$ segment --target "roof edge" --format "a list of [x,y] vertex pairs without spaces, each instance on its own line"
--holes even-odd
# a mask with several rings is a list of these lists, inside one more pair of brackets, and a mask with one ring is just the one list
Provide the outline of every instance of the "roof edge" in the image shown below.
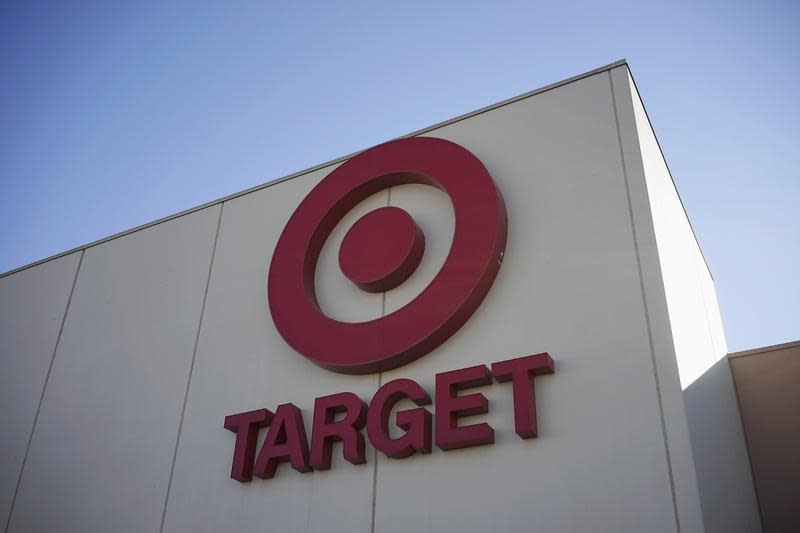
[[730,359],[755,355],[797,347],[800,347],[800,340],[778,344],[731,353],[726,356]]
[[658,146],[659,152],[666,168],[674,189],[699,251],[712,281],[716,280],[715,279],[707,258],[704,253],[698,237],[690,218],[674,178],[660,141],[657,136],[651,119],[632,71],[629,64],[625,63],[630,79],[636,92],[636,96],[639,100],[641,104],[648,122],[648,125]]
[[[39,265],[104,243],[207,208],[257,191],[309,173],[346,160],[367,149],[360,150],[279,178],[274,179],[252,187],[134,227],[67,250],[10,270],[0,274],[0,278],[4,278],[19,272]],[[624,65],[628,65],[626,57],[614,62],[504,100],[429,126],[398,137],[398,139],[417,136],[504,106],[612,69]],[[381,144],[387,140],[375,144]]]

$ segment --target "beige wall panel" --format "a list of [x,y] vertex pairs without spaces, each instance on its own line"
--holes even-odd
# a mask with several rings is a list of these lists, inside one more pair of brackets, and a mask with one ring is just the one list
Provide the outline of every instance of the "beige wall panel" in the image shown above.
[[[486,418],[495,429],[495,445],[449,452],[434,449],[432,455],[396,460],[380,457],[377,469],[375,532],[408,531],[676,531],[651,360],[608,77],[605,72],[439,129],[427,134],[458,142],[482,159],[507,200],[509,236],[504,262],[493,288],[471,320],[446,343],[417,362],[382,375],[382,382],[401,377],[414,378],[432,393],[435,373],[549,350],[556,362],[556,374],[536,379],[540,437],[523,442],[513,431],[513,409],[509,384],[497,384],[481,389],[489,398],[491,412]],[[425,186],[392,191],[391,203],[412,210],[430,201]],[[395,308],[395,300],[408,301],[420,288],[410,283],[387,293],[387,309]],[[449,238],[450,223],[445,215],[431,221],[430,231]]]
[[4,277],[0,279],[0,407],[0,517],[0,522],[5,528],[8,518],[35,418],[79,263],[81,253],[77,252]]
[[787,533],[800,531],[800,514],[797,507],[800,488],[800,385],[800,341],[767,348],[763,351],[755,350],[731,355],[730,362],[735,380],[760,504],[765,533]]
[[[280,404],[291,402],[302,409],[309,439],[315,397],[349,390],[368,400],[377,387],[377,376],[346,376],[323,370],[293,351],[279,336],[270,317],[266,295],[267,272],[274,247],[290,215],[313,186],[335,167],[331,166],[225,203],[193,376],[164,527],[165,532],[268,531],[272,532],[305,531],[333,532],[370,531],[373,478],[371,465],[354,466],[343,460],[340,446],[335,444],[333,467],[330,471],[301,474],[281,464],[274,479],[242,484],[229,478],[235,435],[223,428],[224,416],[263,407],[273,410]],[[337,263],[338,245],[347,229],[364,213],[387,204],[387,191],[372,196],[351,211],[333,233],[322,253],[317,279],[320,300],[328,312],[343,320],[377,318],[381,314],[382,296],[362,293],[343,277]],[[370,447],[367,460],[372,463],[372,451]]]
[[221,206],[214,206],[86,249],[38,419],[10,525],[11,532],[158,532],[168,481]]

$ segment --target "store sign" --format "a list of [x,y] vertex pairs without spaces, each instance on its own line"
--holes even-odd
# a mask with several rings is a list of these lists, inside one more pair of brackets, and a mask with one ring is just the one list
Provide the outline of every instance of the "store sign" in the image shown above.
[[[390,142],[370,149],[352,158],[333,171],[315,187],[301,203],[288,222],[276,246],[269,271],[268,296],[271,315],[280,334],[293,349],[317,364],[335,372],[362,374],[386,371],[406,364],[430,352],[454,334],[476,310],[488,292],[500,268],[506,243],[507,217],[502,197],[485,167],[471,152],[456,144],[442,139],[418,137]],[[422,293],[404,307],[379,319],[358,323],[340,322],[325,315],[318,305],[314,283],[314,274],[321,249],[334,227],[358,203],[377,192],[393,186],[412,183],[431,185],[444,191],[451,199],[455,214],[455,231],[450,251],[440,271]],[[346,236],[339,254],[342,271],[361,288],[373,292],[384,292],[404,282],[418,265],[424,248],[424,236],[408,214],[399,208],[388,207],[373,211],[357,222]]]
[[[478,392],[458,395],[459,391],[492,384],[493,379],[502,382],[511,381],[514,407],[515,431],[522,439],[537,437],[537,429],[533,376],[554,373],[554,362],[547,353],[493,363],[490,369],[482,365],[437,374],[435,382],[435,400],[417,383],[408,379],[395,379],[379,388],[368,405],[351,391],[317,398],[314,405],[310,446],[306,434],[301,410],[292,403],[282,404],[273,412],[264,408],[225,417],[225,427],[236,434],[231,477],[242,482],[250,481],[253,475],[265,479],[272,478],[279,463],[288,462],[299,472],[330,469],[333,442],[341,440],[344,458],[352,464],[366,463],[364,428],[372,445],[387,456],[402,459],[417,452],[430,454],[432,447],[432,430],[435,426],[435,445],[445,451],[494,443],[494,429],[486,423],[458,426],[458,418],[466,416],[488,413],[488,399]],[[396,412],[394,423],[406,432],[400,437],[392,438],[389,431],[390,415],[394,406],[403,399],[410,399],[420,407]],[[256,452],[259,429],[269,425],[265,440],[257,457]],[[435,408],[435,418],[424,406],[432,404]]]
[[[385,143],[355,156],[330,173],[304,199],[290,218],[275,248],[268,276],[269,309],[278,332],[295,351],[328,370],[351,374],[366,374],[391,370],[424,356],[452,336],[474,313],[490,289],[502,263],[507,234],[507,217],[503,199],[485,167],[471,152],[452,142],[434,138],[416,137]],[[430,453],[433,439],[438,449],[447,450],[494,443],[494,430],[486,423],[458,426],[458,418],[488,412],[487,397],[477,392],[459,395],[459,391],[491,384],[493,380],[512,382],[516,433],[522,438],[537,437],[533,376],[554,372],[554,362],[547,353],[493,363],[436,374],[435,400],[416,382],[406,379],[391,380],[378,390],[368,405],[353,393],[345,392],[315,399],[310,444],[307,438],[301,410],[289,402],[273,411],[262,409],[227,416],[223,426],[236,434],[231,477],[240,481],[273,477],[278,464],[288,461],[296,471],[327,470],[331,465],[332,443],[341,440],[344,458],[355,465],[366,462],[364,429],[373,447],[390,457],[403,458],[417,452]],[[455,230],[449,254],[433,281],[408,305],[376,320],[357,323],[340,322],[323,314],[317,301],[314,280],[319,255],[332,230],[352,208],[373,194],[392,186],[417,183],[437,187],[449,196],[455,211]],[[398,207],[384,207],[370,212],[357,221],[346,234],[339,251],[339,263],[344,275],[365,292],[386,292],[406,281],[418,266],[424,252],[425,237],[410,215]],[[396,412],[394,424],[405,431],[401,437],[390,437],[391,411],[404,398],[412,401],[419,407]],[[256,455],[259,430],[269,426],[261,450]],[[424,407],[434,403],[436,418]]]

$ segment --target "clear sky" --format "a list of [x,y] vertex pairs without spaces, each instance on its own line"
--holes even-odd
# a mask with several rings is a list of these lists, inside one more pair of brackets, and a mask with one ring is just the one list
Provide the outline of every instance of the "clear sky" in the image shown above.
[[721,2],[304,2],[35,2],[6,0],[0,4],[0,272],[378,143],[494,102],[627,57],[716,282],[730,351],[800,339],[800,2]]

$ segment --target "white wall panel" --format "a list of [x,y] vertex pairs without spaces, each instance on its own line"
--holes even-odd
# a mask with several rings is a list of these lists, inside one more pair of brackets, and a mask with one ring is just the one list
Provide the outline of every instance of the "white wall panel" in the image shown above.
[[630,94],[649,207],[652,219],[641,225],[651,229],[658,250],[649,257],[658,261],[661,278],[652,283],[653,295],[657,294],[666,306],[669,318],[658,323],[666,327],[664,345],[673,343],[674,353],[662,358],[664,373],[679,371],[683,393],[680,397],[672,387],[661,386],[665,401],[671,401],[676,410],[681,410],[680,403],[685,402],[686,415],[667,416],[674,438],[683,442],[690,437],[694,450],[694,460],[690,457],[681,459],[687,464],[691,459],[696,476],[706,529],[709,533],[761,531],[760,520],[734,385],[726,356],[727,350],[712,278],[682,205],[635,86],[626,67],[613,70],[620,91]]
[[641,290],[645,305],[644,311],[651,342],[650,350],[654,372],[657,377],[657,395],[663,423],[662,429],[667,447],[666,452],[670,467],[670,483],[675,499],[676,522],[682,532],[701,531],[704,526],[699,500],[696,475],[687,426],[674,340],[670,326],[671,315],[666,300],[659,245],[653,223],[652,206],[663,203],[662,190],[649,191],[637,125],[627,67],[609,70],[609,80],[613,88],[615,99],[615,111],[619,125],[621,155],[624,159],[631,209],[631,217],[634,227],[641,281]]
[[[354,466],[343,460],[340,445],[335,445],[332,471],[300,474],[284,464],[278,468],[275,478],[242,484],[229,478],[235,435],[222,427],[226,415],[264,407],[273,410],[281,403],[292,402],[302,409],[309,440],[314,398],[348,390],[368,400],[377,387],[377,376],[346,376],[323,370],[294,352],[277,333],[270,316],[266,296],[267,274],[273,250],[289,217],[311,188],[331,170],[331,166],[225,203],[211,281],[165,523],[164,532],[239,531],[370,531],[373,474],[371,465]],[[319,299],[342,320],[377,318],[381,314],[382,295],[368,295],[352,287],[339,271],[336,259],[343,234],[360,216],[387,203],[387,191],[367,199],[349,213],[333,233],[323,252],[317,277]],[[368,461],[372,463],[372,450],[368,449]]]
[[[402,376],[417,380],[432,393],[435,373],[549,350],[556,363],[556,373],[536,379],[540,438],[523,441],[514,433],[510,385],[497,384],[481,389],[490,399],[489,423],[495,428],[495,445],[449,452],[434,449],[432,455],[396,460],[380,457],[377,474],[375,531],[675,531],[675,525],[640,286],[608,76],[605,72],[428,133],[460,143],[480,158],[495,179],[506,200],[509,219],[509,238],[503,265],[490,293],[470,321],[441,347],[415,363],[381,375],[383,383]],[[423,203],[424,186],[399,194],[392,193],[391,203],[403,207]],[[407,301],[404,291],[418,289],[402,286],[387,294],[387,308],[392,308],[395,297]],[[442,220],[433,230],[447,236],[448,224]]]
[[5,528],[8,518],[35,418],[79,263],[81,252],[77,252],[4,277],[0,279],[0,407],[0,507],[0,522]]
[[10,525],[11,532],[158,532],[207,279],[220,209],[215,206],[104,243],[86,250],[38,419]]

